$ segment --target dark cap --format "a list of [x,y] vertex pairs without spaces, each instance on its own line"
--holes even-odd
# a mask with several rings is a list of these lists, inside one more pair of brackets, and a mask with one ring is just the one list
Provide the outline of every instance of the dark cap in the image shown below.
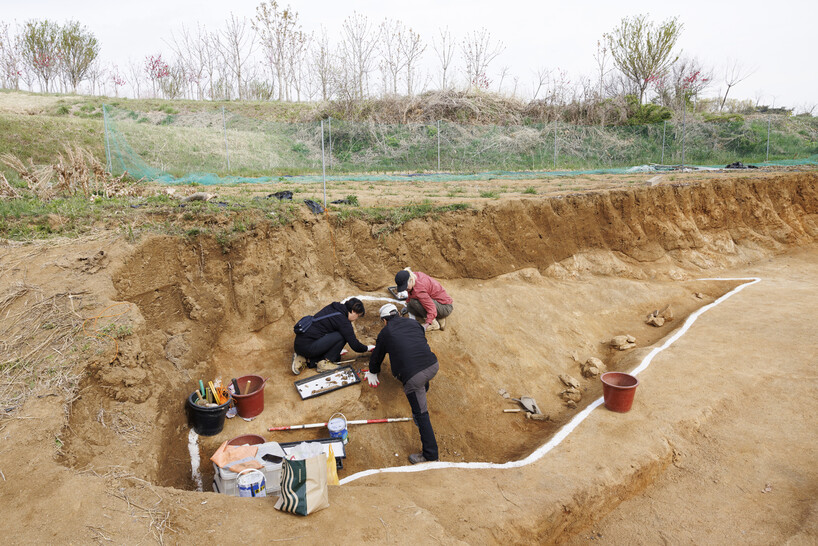
[[397,285],[396,290],[398,292],[402,292],[407,290],[408,286],[408,281],[410,277],[409,271],[402,270],[397,273],[395,277],[395,281]]

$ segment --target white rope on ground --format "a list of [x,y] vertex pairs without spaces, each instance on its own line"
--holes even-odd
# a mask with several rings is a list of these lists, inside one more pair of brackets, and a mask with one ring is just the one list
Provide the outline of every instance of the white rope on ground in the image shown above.
[[191,468],[192,478],[196,484],[197,488],[197,491],[202,492],[203,490],[202,476],[199,469],[200,456],[198,442],[198,435],[192,427],[189,432],[188,443],[188,447],[191,459]]
[[[345,484],[364,477],[381,473],[407,473],[446,468],[483,469],[509,469],[522,467],[533,463],[541,458],[564,440],[595,409],[602,404],[604,400],[601,396],[576,415],[565,425],[547,442],[522,460],[499,463],[471,462],[459,463],[438,461],[409,466],[393,467],[378,469],[372,469],[359,472],[340,480],[341,485]],[[688,316],[683,326],[659,347],[653,349],[630,374],[636,375],[648,367],[654,357],[684,335],[701,314],[718,305],[745,288],[762,280],[756,277],[748,278],[713,278],[695,279],[695,281],[747,281]]]

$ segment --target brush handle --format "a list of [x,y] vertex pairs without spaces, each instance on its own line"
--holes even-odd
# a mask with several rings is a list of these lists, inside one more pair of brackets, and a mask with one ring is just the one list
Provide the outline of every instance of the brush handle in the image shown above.
[[234,377],[231,381],[235,392],[235,394],[241,394],[239,388],[237,381]]

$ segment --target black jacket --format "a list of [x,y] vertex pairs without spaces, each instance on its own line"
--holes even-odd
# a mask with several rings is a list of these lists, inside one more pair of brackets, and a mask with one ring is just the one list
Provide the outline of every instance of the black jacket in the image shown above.
[[382,363],[386,355],[389,355],[392,373],[403,385],[417,373],[433,365],[437,360],[436,356],[431,350],[426,339],[423,327],[414,319],[396,316],[389,320],[377,337],[375,348],[370,358],[369,371],[374,374],[380,373]]
[[333,302],[322,309],[313,316],[317,318],[337,311],[341,314],[315,321],[305,334],[297,334],[295,338],[302,338],[308,342],[314,341],[332,332],[340,332],[353,351],[364,354],[367,350],[367,346],[358,341],[353,328],[352,323],[348,318],[348,312],[344,304],[337,302]]

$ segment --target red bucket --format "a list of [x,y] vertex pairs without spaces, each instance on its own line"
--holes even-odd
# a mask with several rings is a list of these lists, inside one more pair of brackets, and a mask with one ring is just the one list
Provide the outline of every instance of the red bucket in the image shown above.
[[629,374],[618,372],[608,372],[601,375],[601,379],[603,386],[603,395],[605,406],[610,410],[616,412],[628,412],[631,408],[634,398],[635,390],[639,383],[636,377]]
[[238,415],[244,418],[251,418],[257,416],[263,411],[264,405],[264,386],[267,380],[257,375],[246,375],[236,379],[241,394],[234,394],[233,397],[235,401]]
[[235,437],[228,441],[228,445],[234,446],[249,445],[257,445],[264,444],[265,440],[262,436],[254,434],[246,434]]

